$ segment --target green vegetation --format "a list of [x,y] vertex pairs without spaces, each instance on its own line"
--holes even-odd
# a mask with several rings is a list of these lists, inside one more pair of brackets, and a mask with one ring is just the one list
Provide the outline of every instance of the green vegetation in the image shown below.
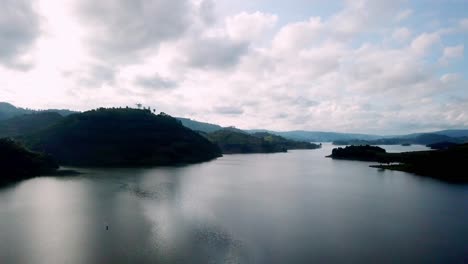
[[163,113],[156,115],[149,110],[132,109],[128,108],[109,109],[99,108],[101,109],[70,115],[54,125],[41,131],[20,138],[31,149],[51,154],[60,164],[82,166],[145,166],[168,165],[206,161],[221,156],[219,148],[200,135],[185,127],[177,120]]
[[350,146],[343,148],[334,148],[331,155],[326,156],[336,159],[358,160],[363,161],[378,161],[383,159],[387,154],[385,149],[375,146],[366,145],[360,146],[356,146],[352,145],[354,146]]
[[361,134],[340,133],[332,132],[308,131],[297,130],[295,131],[276,131],[262,130],[257,129],[255,130],[249,130],[246,132],[252,133],[261,132],[265,132],[283,137],[290,140],[310,142],[331,142],[339,140],[351,140],[355,139],[362,140],[371,140],[381,138],[381,136]]
[[77,112],[65,109],[58,109],[36,110],[17,107],[9,103],[4,102],[0,102],[0,120],[4,120],[23,115],[37,113],[52,112],[60,114],[62,116],[66,116]]
[[222,130],[224,128],[218,125],[207,123],[197,121],[186,118],[177,117],[177,119],[181,121],[184,126],[189,128],[195,131],[205,132],[206,133],[210,133],[218,130]]
[[0,183],[5,183],[12,182],[31,177],[38,176],[42,174],[55,172],[58,168],[57,164],[50,156],[30,151],[13,140],[6,138],[2,138],[0,141],[0,171],[1,169]]
[[461,144],[450,147],[446,149],[430,151],[421,151],[397,153],[387,153],[382,149],[378,147],[368,146],[350,146],[343,148],[333,149],[332,153],[329,157],[336,159],[360,160],[367,161],[373,161],[381,163],[381,165],[375,165],[371,167],[403,171],[436,178],[447,181],[468,182],[468,175],[466,172],[466,167],[468,163],[468,144]]
[[455,146],[458,144],[451,142],[437,142],[439,143],[429,144],[426,146],[432,149],[436,149],[440,150],[443,149],[447,149]]
[[15,137],[31,133],[42,130],[51,126],[57,123],[64,118],[60,114],[53,112],[39,112],[37,113],[27,114],[16,116],[6,120],[0,121],[0,137]]
[[18,115],[28,114],[32,112],[33,111],[21,108],[18,108],[11,104],[4,102],[0,102],[0,120],[3,120],[11,118]]
[[285,139],[282,137],[263,132],[250,134],[234,129],[224,129],[217,131],[205,135],[209,140],[217,144],[225,154],[244,153],[268,153],[285,152],[289,149],[315,149],[321,147],[318,145],[306,142],[298,142]]

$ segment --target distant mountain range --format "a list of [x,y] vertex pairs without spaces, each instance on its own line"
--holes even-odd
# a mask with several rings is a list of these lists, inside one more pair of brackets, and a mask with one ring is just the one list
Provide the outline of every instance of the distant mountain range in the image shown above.
[[407,143],[412,144],[431,144],[439,142],[457,142],[462,143],[468,141],[468,129],[450,130],[445,130],[423,133],[416,133],[401,135],[388,136],[368,134],[313,131],[296,130],[294,131],[276,131],[261,129],[241,130],[230,127],[226,128],[215,124],[206,123],[184,118],[176,118],[182,121],[183,125],[193,130],[209,133],[224,129],[228,129],[242,131],[252,134],[263,132],[283,137],[290,140],[313,142],[333,142],[339,145],[362,144],[377,144],[381,145],[398,144],[403,144]]
[[313,131],[306,131],[300,130],[290,131],[286,131],[280,132],[267,130],[256,129],[252,130],[246,130],[251,133],[262,132],[266,132],[281,136],[293,140],[307,141],[314,142],[332,142],[338,140],[349,140],[353,139],[368,140],[372,140],[381,138],[381,136],[375,135],[366,134],[346,133],[331,132]]

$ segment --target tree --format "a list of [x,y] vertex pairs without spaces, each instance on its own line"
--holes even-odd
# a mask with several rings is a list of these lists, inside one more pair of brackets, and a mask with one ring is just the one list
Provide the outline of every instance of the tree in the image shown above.
[[142,105],[141,103],[136,103],[137,108],[140,109],[141,109]]

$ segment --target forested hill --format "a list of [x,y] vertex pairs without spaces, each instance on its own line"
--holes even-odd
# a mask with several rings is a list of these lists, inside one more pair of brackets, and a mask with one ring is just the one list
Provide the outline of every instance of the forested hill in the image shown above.
[[218,157],[221,153],[218,147],[199,134],[185,127],[177,120],[165,114],[156,115],[147,110],[125,108],[107,109],[101,108],[99,109],[70,115],[54,125],[46,129],[21,138],[31,149],[50,154],[61,164],[70,165],[115,166],[168,165],[206,161]]
[[23,179],[40,175],[44,173],[50,173],[59,168],[55,161],[49,156],[43,154],[32,152],[28,150],[13,140],[4,138],[0,140],[0,184],[14,182]]
[[37,113],[27,114],[16,116],[6,120],[0,120],[0,137],[15,137],[27,134],[47,128],[61,121],[65,117],[55,112],[39,112]]
[[181,121],[183,125],[195,131],[197,131],[209,133],[219,130],[223,129],[224,128],[218,125],[204,122],[201,122],[187,118],[177,117],[177,119]]
[[17,107],[9,103],[4,102],[0,102],[0,121],[3,120],[9,119],[13,117],[19,116],[27,114],[37,113],[48,112],[54,112],[59,114],[63,116],[65,116],[78,112],[74,111],[65,109],[56,109],[36,110]]
[[315,149],[320,147],[320,145],[314,144],[307,142],[301,142],[288,140],[282,137],[266,133],[261,133],[249,134],[240,130],[230,129],[225,129],[205,134],[207,138],[218,145],[225,154],[244,153],[266,153],[285,152],[290,149]]

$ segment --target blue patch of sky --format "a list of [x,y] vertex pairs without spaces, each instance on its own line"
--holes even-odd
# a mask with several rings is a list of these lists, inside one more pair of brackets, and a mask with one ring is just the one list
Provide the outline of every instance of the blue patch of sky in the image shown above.
[[278,27],[293,22],[305,21],[312,17],[321,17],[322,19],[326,19],[343,8],[343,2],[338,0],[327,1],[313,0],[297,0],[293,1],[275,0],[259,0],[255,1],[249,0],[240,0],[236,1],[226,0],[216,1],[218,10],[225,14],[231,15],[242,11],[251,12],[262,11],[260,12],[274,14],[278,15]]
[[[424,1],[414,1],[410,2],[410,8],[415,11],[413,15],[407,24],[415,33],[432,32],[445,28],[455,28],[459,25],[459,21],[464,18],[468,18],[468,0],[426,0]],[[441,75],[452,72],[460,73],[465,79],[468,79],[468,64],[464,58],[458,58],[450,61],[448,66],[440,68],[438,72]],[[444,47],[448,46],[465,45],[465,49],[468,48],[466,45],[468,32],[457,32],[459,33],[444,35],[441,38],[441,44],[440,48],[442,51]],[[433,52],[430,57],[431,61],[436,62],[442,54],[440,50],[439,52]]]

